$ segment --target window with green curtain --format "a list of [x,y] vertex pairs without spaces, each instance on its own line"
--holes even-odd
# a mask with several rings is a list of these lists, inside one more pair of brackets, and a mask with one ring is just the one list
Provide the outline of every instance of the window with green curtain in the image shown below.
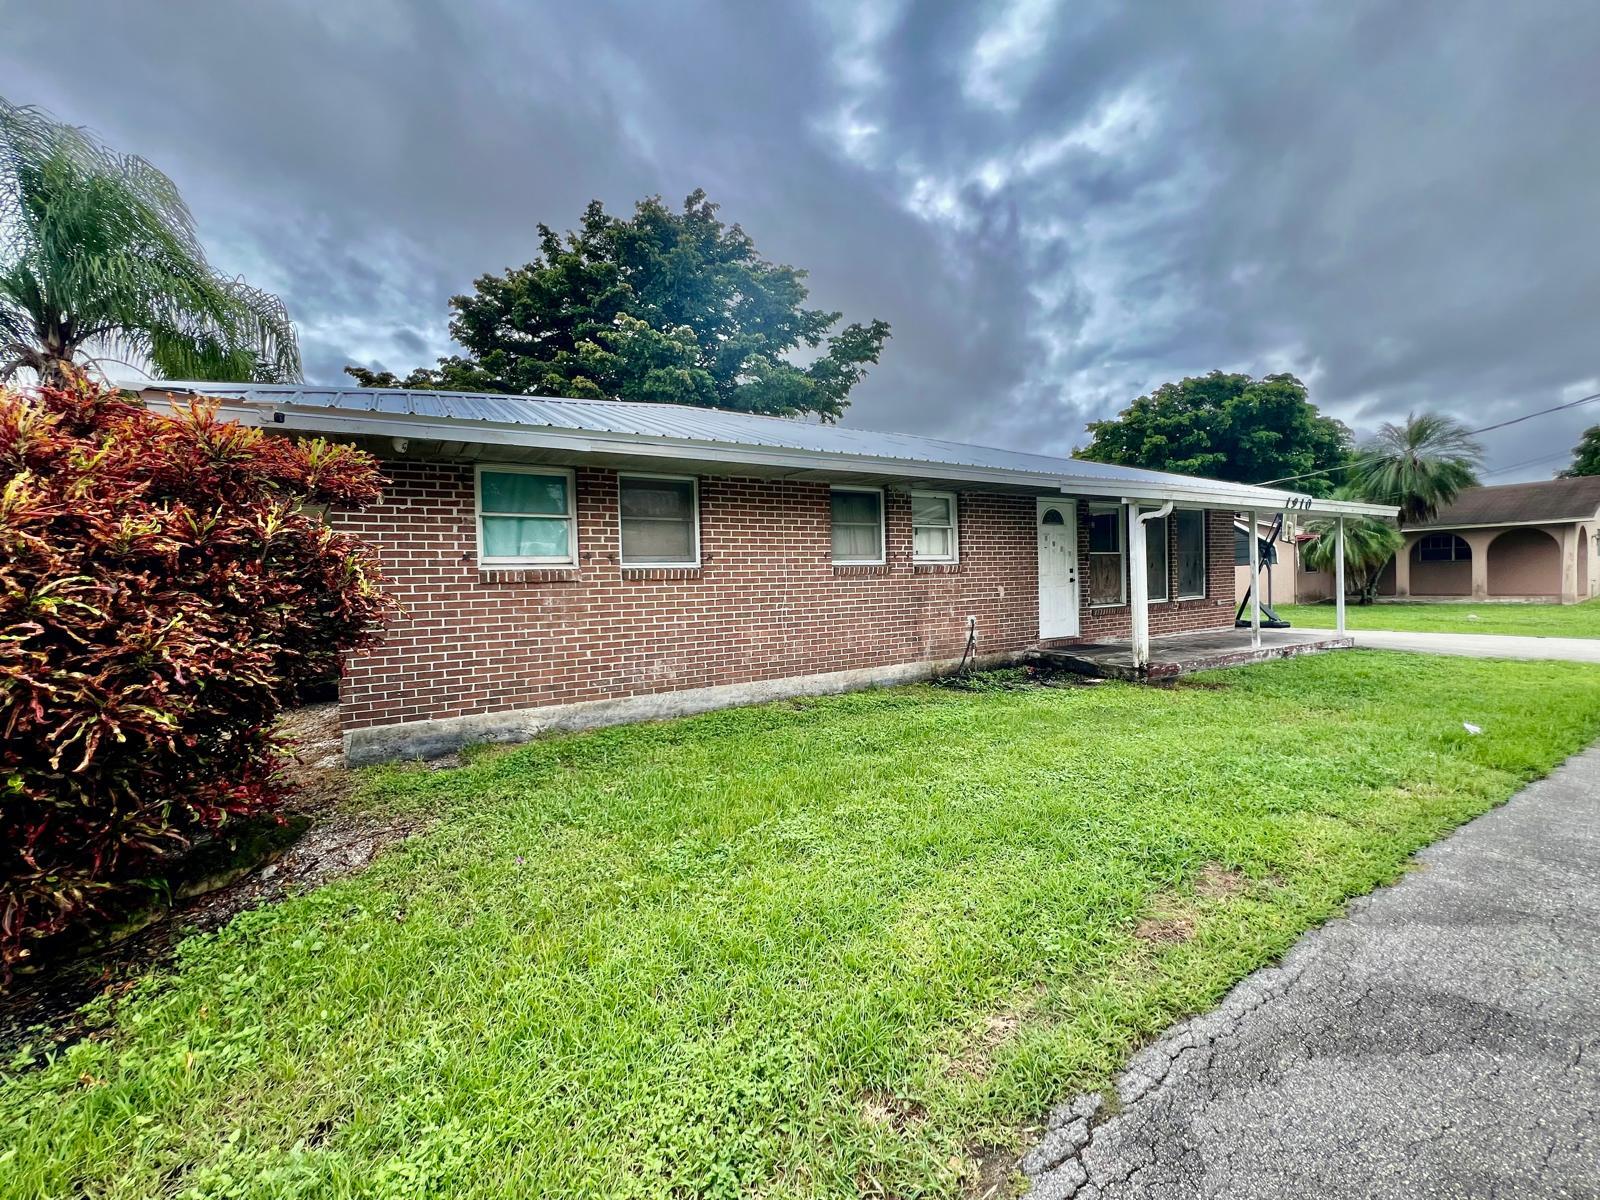
[[1156,602],[1166,602],[1169,598],[1168,539],[1168,523],[1166,517],[1151,519],[1145,522],[1147,585],[1147,599]]
[[831,492],[832,524],[832,560],[836,563],[876,563],[884,560],[882,517],[882,493],[875,491],[836,490]]
[[552,473],[482,469],[479,474],[480,556],[483,560],[546,563],[571,563],[575,561],[571,477],[562,471]]
[[957,556],[956,513],[956,499],[954,494],[938,493],[913,493],[911,497],[914,560],[928,562],[954,562]]
[[1203,598],[1206,594],[1206,512],[1185,509],[1177,511],[1175,515],[1177,554],[1178,595],[1180,599]]
[[619,481],[621,524],[621,553],[623,565],[693,565],[698,559],[696,504],[696,486],[694,480],[622,476]]

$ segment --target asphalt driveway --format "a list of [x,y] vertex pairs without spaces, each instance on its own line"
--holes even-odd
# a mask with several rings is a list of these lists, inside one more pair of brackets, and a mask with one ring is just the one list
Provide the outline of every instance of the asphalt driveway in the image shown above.
[[1540,659],[1600,663],[1600,639],[1491,635],[1455,633],[1381,631],[1352,631],[1348,632],[1359,648],[1386,649],[1485,658]]
[[1596,746],[1419,856],[1418,871],[1352,906],[1350,915],[1306,936],[1281,964],[1243,981],[1216,1011],[1180,1025],[1135,1058],[1118,1082],[1118,1114],[1107,1118],[1096,1097],[1081,1097],[1052,1114],[1051,1129],[1023,1163],[1036,1198],[1226,1197],[1231,1198],[1600,1197],[1600,748]]

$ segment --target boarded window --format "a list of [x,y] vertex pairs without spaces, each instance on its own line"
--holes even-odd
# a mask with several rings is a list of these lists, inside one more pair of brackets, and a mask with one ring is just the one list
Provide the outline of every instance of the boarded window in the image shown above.
[[619,481],[621,524],[621,556],[624,565],[694,565],[698,563],[697,490],[693,479],[622,476]]
[[1124,565],[1122,520],[1121,508],[1092,509],[1089,518],[1089,563],[1090,603],[1094,605],[1113,605],[1125,603],[1124,582],[1126,573]]
[[884,561],[882,506],[882,493],[875,490],[857,490],[835,489],[831,493],[832,515],[832,562],[839,564],[862,563],[880,563]]
[[571,473],[489,469],[479,470],[479,560],[492,563],[572,564],[576,562],[572,478]]
[[1175,515],[1177,554],[1178,599],[1203,598],[1206,594],[1206,513],[1198,510],[1179,510]]

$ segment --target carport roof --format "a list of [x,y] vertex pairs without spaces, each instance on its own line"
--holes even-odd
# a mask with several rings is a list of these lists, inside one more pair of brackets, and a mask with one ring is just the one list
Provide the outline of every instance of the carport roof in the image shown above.
[[697,407],[616,401],[414,390],[191,382],[165,382],[141,388],[146,403],[158,403],[175,393],[212,397],[229,417],[287,431],[391,440],[395,446],[426,444],[437,453],[472,458],[512,454],[577,457],[629,466],[645,463],[704,471],[744,466],[798,478],[907,479],[1191,504],[1198,506],[1393,517],[1395,507],[1324,500],[1276,489],[909,435]]
[[1416,529],[1439,529],[1504,525],[1558,523],[1593,520],[1600,509],[1600,475],[1474,488],[1463,492],[1431,520],[1407,528]]

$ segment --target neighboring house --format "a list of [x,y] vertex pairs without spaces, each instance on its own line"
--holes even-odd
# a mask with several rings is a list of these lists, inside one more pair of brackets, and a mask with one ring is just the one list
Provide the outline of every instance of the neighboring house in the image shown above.
[[[1262,553],[1262,596],[1273,604],[1318,603],[1333,599],[1334,583],[1331,574],[1307,568],[1301,560],[1299,548],[1317,536],[1305,532],[1291,519],[1277,533],[1277,540],[1271,541],[1270,572],[1267,568],[1269,555]],[[1238,603],[1242,603],[1247,594],[1250,578],[1247,522],[1238,519],[1235,524],[1235,590]],[[1274,537],[1274,523],[1270,517],[1261,517],[1258,523],[1259,535],[1265,543]]]
[[1405,546],[1380,577],[1378,594],[1399,597],[1560,601],[1568,604],[1595,596],[1600,578],[1593,541],[1600,528],[1600,477],[1582,477],[1469,489],[1427,523],[1405,528]]
[[356,762],[439,753],[470,742],[519,740],[549,728],[573,728],[926,677],[973,657],[981,665],[1015,661],[1033,647],[1133,638],[1135,658],[1146,635],[1233,627],[1235,509],[1393,515],[1393,508],[1315,501],[1283,491],[929,439],[682,406],[451,393],[175,383],[144,391],[151,404],[178,392],[216,397],[225,416],[270,430],[351,440],[378,455],[389,482],[382,502],[362,514],[333,514],[333,523],[374,543],[403,612],[383,643],[348,662],[339,697],[347,757]]

